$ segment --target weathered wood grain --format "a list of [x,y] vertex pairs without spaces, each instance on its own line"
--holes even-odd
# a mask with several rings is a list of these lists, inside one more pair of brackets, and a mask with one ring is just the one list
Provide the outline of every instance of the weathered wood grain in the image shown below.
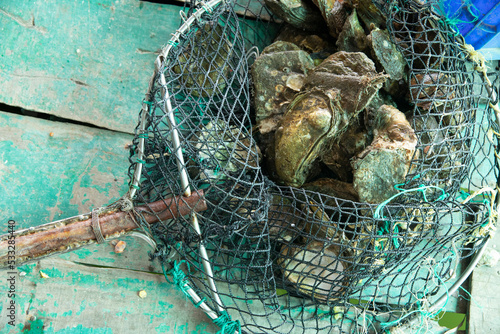
[[[137,123],[137,116],[153,70],[153,64],[158,52],[169,40],[172,34],[180,25],[179,6],[157,4],[135,0],[69,1],[37,0],[28,2],[6,1],[0,2],[0,27],[2,27],[0,49],[0,102],[24,108],[97,125],[105,128],[132,133]],[[259,26],[258,22],[249,20],[242,30],[250,38],[261,35],[262,40],[272,38],[272,28]]]
[[[88,266],[54,258],[43,260],[37,263],[23,266],[18,269],[25,276],[17,276],[16,319],[15,327],[8,326],[5,321],[6,303],[7,283],[3,278],[0,282],[0,311],[0,333],[19,333],[38,326],[43,326],[43,331],[34,331],[30,333],[169,333],[175,334],[193,333],[215,333],[218,329],[201,310],[195,308],[192,304],[175,285],[167,283],[163,275],[122,269]],[[142,299],[137,295],[140,290],[146,291],[147,297]],[[0,271],[0,277],[6,277],[5,271]],[[147,254],[144,250],[141,255],[147,260]],[[48,277],[41,278],[41,272]]]
[[[109,204],[121,197],[128,190],[128,146],[133,139],[130,135],[65,123],[55,122],[0,112],[0,209],[2,222],[11,219],[16,221],[16,230],[38,225],[88,212],[93,208]],[[2,235],[7,226],[1,226]]]

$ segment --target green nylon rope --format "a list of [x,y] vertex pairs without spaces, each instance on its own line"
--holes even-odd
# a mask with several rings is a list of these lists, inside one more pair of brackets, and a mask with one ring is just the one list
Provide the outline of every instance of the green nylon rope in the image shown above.
[[[203,297],[197,304],[193,301],[188,292],[191,288],[185,274],[180,267],[181,267],[182,263],[186,263],[189,272],[189,264],[184,260],[180,261],[175,261],[172,269],[167,272],[165,269],[163,262],[161,264],[163,273],[167,281],[167,282],[176,284],[180,289],[197,308],[204,302],[207,301]],[[222,311],[219,317],[213,320],[214,324],[215,324],[221,328],[216,334],[233,334],[236,332],[241,334],[241,325],[239,320],[233,321],[227,312],[228,311]],[[168,274],[172,275],[172,280],[168,279]]]

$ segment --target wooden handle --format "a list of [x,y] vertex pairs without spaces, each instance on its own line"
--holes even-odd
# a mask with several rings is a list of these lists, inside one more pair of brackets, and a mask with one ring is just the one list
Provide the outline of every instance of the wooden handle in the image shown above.
[[[36,227],[17,231],[0,236],[0,268],[9,268],[15,258],[15,266],[51,255],[70,251],[96,242],[96,236],[93,231],[91,213],[53,222]],[[180,196],[154,202],[147,205],[135,207],[135,211],[149,224],[190,214],[192,211],[199,212],[207,209],[206,203],[203,197],[203,193],[201,190],[188,197]],[[125,212],[112,209],[99,214],[99,225],[104,238],[117,237],[138,227],[135,214],[131,211]]]

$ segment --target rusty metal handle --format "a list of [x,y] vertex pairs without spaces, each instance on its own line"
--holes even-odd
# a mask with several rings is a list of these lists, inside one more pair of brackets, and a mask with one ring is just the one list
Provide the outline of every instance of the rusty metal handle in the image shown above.
[[[55,254],[67,252],[96,242],[96,236],[92,228],[92,222],[91,213],[72,217],[31,228],[20,230],[0,236],[0,269],[9,267],[9,260],[14,259],[8,255],[15,254],[15,266]],[[165,199],[142,206],[135,207],[133,211],[120,211],[116,209],[109,209],[100,214],[99,223],[104,238],[114,238],[140,227],[136,223],[136,213],[140,215],[147,223],[153,224],[159,221],[187,215],[193,212],[205,211],[207,207],[202,191],[192,193],[190,197],[179,196]]]

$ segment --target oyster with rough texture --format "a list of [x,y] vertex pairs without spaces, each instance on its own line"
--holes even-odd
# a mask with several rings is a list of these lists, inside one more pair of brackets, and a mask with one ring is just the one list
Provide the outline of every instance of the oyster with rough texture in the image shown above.
[[310,31],[321,31],[325,29],[325,24],[319,11],[313,4],[305,0],[265,0],[266,7],[272,11],[277,16],[294,27]]
[[275,161],[276,171],[281,182],[287,185],[300,187],[308,179],[319,156],[327,146],[328,140],[339,136],[347,124],[348,117],[340,105],[340,91],[335,89],[325,90],[315,88],[311,90],[297,95],[290,105],[286,113],[281,120],[275,139]]
[[375,57],[392,80],[400,80],[406,77],[405,67],[406,69],[406,60],[402,54],[391,40],[390,36],[387,30],[382,30],[377,28],[371,31],[370,35],[368,36],[368,40],[373,51]]
[[[315,237],[322,239],[333,240],[340,240],[342,231],[338,226],[339,223],[348,223],[352,216],[346,213],[353,210],[355,206],[350,202],[359,202],[359,197],[353,187],[352,183],[348,183],[329,178],[322,178],[303,185],[302,189],[315,192],[315,193],[307,193],[310,203],[304,211],[308,215],[306,219],[308,223],[305,230]],[[315,205],[313,203],[321,203],[321,205]]]
[[359,120],[353,120],[347,129],[338,140],[330,142],[330,146],[325,150],[321,156],[321,160],[330,170],[334,172],[338,179],[345,182],[353,182],[353,171],[350,163],[352,158],[354,157],[362,151],[371,143],[372,135]]
[[358,15],[362,22],[368,27],[374,26],[380,28],[385,27],[386,23],[386,18],[384,14],[378,9],[373,0],[346,0],[353,7],[357,9]]
[[428,110],[432,107],[438,107],[454,99],[455,95],[454,86],[452,81],[446,74],[430,72],[428,73],[423,73],[417,74],[410,79],[410,91],[412,102],[424,110]]
[[306,32],[304,30],[293,27],[292,25],[286,24],[280,32],[274,41],[281,41],[288,42],[292,43],[296,45],[301,49],[309,53],[317,53],[322,52],[326,50],[334,50],[334,45],[329,40],[328,35],[319,34],[319,35]]
[[344,112],[342,115],[346,117],[345,124],[349,120],[353,118],[369,104],[373,97],[383,85],[388,76],[386,75],[377,73],[373,61],[361,52],[350,52],[340,51],[330,56],[314,69],[308,73],[305,82],[306,87],[317,87],[323,89],[329,89],[334,88],[340,90],[342,96],[341,101],[342,108]]
[[313,241],[304,246],[283,245],[277,263],[281,269],[285,280],[301,293],[309,296],[319,301],[324,302],[332,301],[340,297],[342,292],[346,288],[347,282],[345,272],[348,266],[341,258],[340,247],[335,244],[326,244],[322,242]]
[[251,135],[234,126],[228,126],[222,119],[215,122],[210,122],[202,127],[201,129],[192,140],[192,144],[196,152],[196,162],[190,161],[190,163],[198,166],[196,175],[191,176],[210,181],[225,179],[230,173],[240,173],[249,168],[256,168],[259,164],[261,157],[260,150]]
[[404,182],[416,149],[417,138],[414,132],[404,114],[394,107],[384,105],[377,110],[372,119],[372,126],[374,130],[374,139],[372,143],[352,161],[352,165],[354,172],[354,187],[359,195],[361,201],[371,203],[381,203],[398,192],[393,186]]
[[313,61],[306,52],[301,50],[294,44],[287,42],[278,41],[265,48],[263,52],[255,61],[251,68],[254,85],[254,97],[256,113],[256,120],[260,133],[265,134],[274,131],[289,103],[302,88],[305,74],[314,67]]
[[[253,225],[245,232],[249,235],[268,235],[271,239],[283,242],[290,242],[304,234],[307,223],[303,211],[295,206],[293,200],[288,196],[284,195],[281,193],[272,193],[270,197],[270,205],[267,212],[267,219],[261,219],[253,220]],[[240,201],[235,198],[235,202]]]
[[347,13],[346,2],[343,0],[312,0],[316,6],[320,9],[322,15],[328,27],[329,32],[332,37],[337,38],[341,31],[348,14]]
[[368,41],[364,31],[359,22],[356,10],[354,10],[345,22],[343,26],[342,31],[338,37],[336,44],[340,51],[341,50],[351,52],[365,51],[368,46]]
[[[458,139],[452,139],[453,135],[449,133],[449,128],[438,125],[443,123],[442,118],[439,123],[434,116],[427,114],[422,116],[414,117],[411,120],[414,126],[415,131],[419,138],[419,144],[417,148],[418,159],[413,162],[416,168],[415,173],[418,173],[420,177],[413,181],[411,185],[416,187],[421,184],[433,185],[445,189],[450,186],[456,178],[454,175],[458,175],[462,172],[466,165],[465,161],[466,153],[469,149],[465,141]],[[425,190],[429,199],[438,197],[444,194],[438,189],[433,188]]]
[[440,169],[440,162],[447,158],[449,153],[448,145],[447,144],[448,140],[445,141],[446,129],[441,129],[434,116],[428,115],[424,115],[426,116],[412,117],[409,122],[412,123],[415,132],[419,138],[418,155],[423,164],[430,168],[437,170]]
[[[179,81],[180,85],[186,89],[188,94],[197,97],[207,97],[216,94],[222,94],[227,85],[227,81],[231,67],[230,63],[232,44],[224,34],[221,26],[210,23],[205,23],[201,29],[198,29],[193,40],[178,57],[178,63],[172,69],[174,73],[180,74]],[[199,54],[212,55],[205,57],[201,57],[201,63]]]

